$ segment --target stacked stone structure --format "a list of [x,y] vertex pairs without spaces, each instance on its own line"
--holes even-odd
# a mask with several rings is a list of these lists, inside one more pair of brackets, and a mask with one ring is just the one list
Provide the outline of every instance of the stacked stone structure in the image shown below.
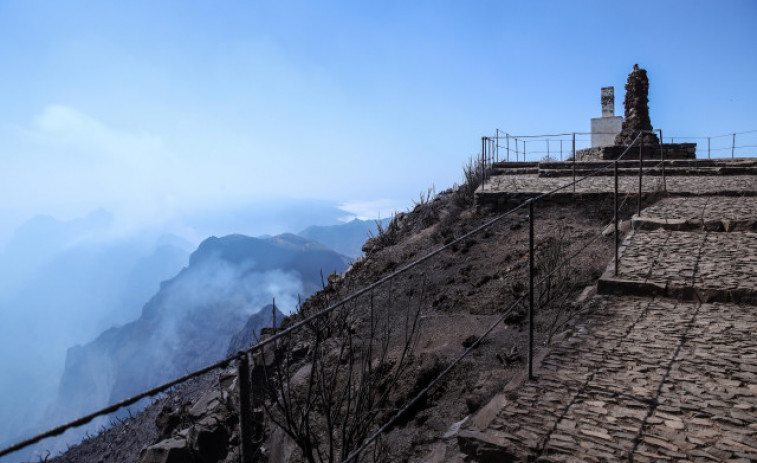
[[650,133],[653,129],[650,121],[648,103],[648,97],[649,83],[646,70],[639,68],[638,64],[635,64],[633,70],[629,75],[625,86],[626,92],[624,101],[625,111],[625,118],[623,122],[621,132],[615,137],[615,145],[626,146],[631,144],[635,138],[640,132],[644,132],[642,136],[642,142],[646,145],[659,145],[659,140],[655,133]]

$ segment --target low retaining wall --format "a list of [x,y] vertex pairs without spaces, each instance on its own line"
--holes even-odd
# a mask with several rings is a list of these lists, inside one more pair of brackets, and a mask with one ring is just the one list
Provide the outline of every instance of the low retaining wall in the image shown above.
[[[617,159],[626,150],[627,146],[614,146],[597,147],[579,150],[576,153],[577,160],[581,161],[604,160],[610,160]],[[696,159],[696,143],[663,143],[662,150],[666,159]],[[660,145],[646,145],[641,148],[643,158],[648,159],[660,159],[661,155],[661,149]],[[622,159],[639,159],[639,147],[632,147]]]

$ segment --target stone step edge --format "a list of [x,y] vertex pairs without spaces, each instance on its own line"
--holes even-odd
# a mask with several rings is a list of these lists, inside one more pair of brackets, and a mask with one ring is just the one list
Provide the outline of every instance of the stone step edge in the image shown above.
[[[495,395],[489,402],[466,420],[465,427],[459,430],[455,435],[460,451],[477,461],[484,462],[510,462],[523,461],[523,457],[531,454],[532,448],[524,443],[521,439],[500,431],[488,429],[489,426],[509,402],[507,398],[508,393],[518,390],[525,383],[529,380],[526,370],[522,370],[513,376],[500,392]],[[573,331],[569,329],[553,338],[549,345],[545,346],[536,353],[533,360],[533,367],[537,376],[545,359],[552,351],[554,347],[572,335]],[[532,443],[531,447],[537,443]]]
[[539,168],[536,167],[532,168],[518,168],[504,169],[496,167],[492,169],[491,176],[502,175],[506,176],[519,175],[539,175]]
[[[606,295],[652,297],[663,297],[677,300],[703,303],[716,302],[757,305],[757,288],[737,288],[733,289],[717,288],[702,288],[692,284],[683,285],[669,282],[664,283],[624,278],[615,276],[615,261],[613,260],[606,268],[604,272],[597,282],[597,294]],[[623,254],[636,233],[641,231],[634,228],[623,239],[618,250],[618,256],[621,268],[623,264]]]
[[600,295],[617,295],[650,297],[664,297],[676,300],[706,303],[714,302],[757,305],[757,288],[737,288],[733,289],[717,288],[702,288],[695,285],[684,285],[672,283],[662,283],[627,279],[614,277],[612,269],[604,274],[598,282],[597,290]]
[[[699,193],[690,191],[678,192],[668,192],[667,196],[672,197],[694,197],[715,196],[738,197],[750,197],[757,196],[757,190],[748,191],[746,190],[721,190],[717,191],[708,191]],[[546,191],[535,191],[531,190],[515,191],[491,191],[491,185],[487,182],[486,187],[483,191],[480,185],[473,195],[492,196],[501,196],[505,197],[512,196],[524,197],[526,199],[542,195]],[[611,196],[615,193],[609,189],[606,191],[578,191],[574,194],[571,186],[568,186],[552,195],[559,196],[566,196],[566,195],[590,198],[591,197],[598,197]],[[628,192],[624,190],[618,192],[625,197],[627,193],[634,197],[638,195],[638,190],[632,187],[632,191]],[[664,192],[644,190],[642,195],[661,194]],[[576,187],[581,188],[580,183]]]
[[[592,170],[612,165],[614,160],[595,160],[583,161],[575,161],[495,161],[490,164],[493,169],[538,168],[545,170]],[[706,168],[750,168],[757,167],[757,159],[753,158],[715,158],[711,159],[665,159],[665,168],[691,168],[695,169]],[[639,159],[624,159],[617,162],[620,168],[638,167]],[[642,162],[644,167],[653,167],[660,163],[660,159],[644,158]]]
[[[666,168],[703,168],[707,167],[711,168],[720,167],[757,167],[757,159],[753,157],[748,158],[738,158],[734,159],[726,158],[700,159],[665,159],[665,164]],[[595,169],[607,166],[611,168],[615,161],[611,159],[607,160],[577,160],[576,162],[570,161],[544,161],[529,163],[529,166],[537,165],[543,169],[558,169],[569,170],[575,167],[577,169]],[[638,167],[639,163],[639,159],[625,159],[617,161],[619,168],[633,166]],[[656,158],[649,158],[643,157],[642,162],[645,167],[650,167],[659,164],[662,159]],[[516,163],[495,162],[494,166],[509,167],[513,167],[524,163],[520,162]]]
[[[693,177],[706,176],[724,176],[747,175],[757,175],[757,167],[719,167],[715,168],[707,167],[696,168],[680,167],[667,167],[664,172],[666,176],[689,176]],[[573,171],[566,169],[546,169],[538,168],[538,176],[548,178],[572,177]],[[618,176],[639,176],[638,168],[634,169],[635,168],[618,168]],[[648,168],[643,172],[643,176],[662,176],[663,172],[662,168],[658,167]],[[603,177],[614,176],[614,169],[607,169],[594,175]],[[587,169],[576,169],[576,176],[579,177],[586,175],[591,170]],[[512,173],[502,173],[496,172],[502,175],[516,175]]]
[[527,456],[528,452],[523,452],[524,449],[519,449],[515,446],[500,432],[492,430],[483,431],[461,430],[458,434],[457,439],[460,450],[477,462],[500,462],[504,463],[525,461],[523,457]]
[[[474,202],[477,210],[486,210],[503,212],[519,206],[525,201],[542,195],[543,191],[492,191],[488,189],[482,192],[480,185],[474,194]],[[540,201],[564,204],[575,202],[599,200],[604,200],[612,202],[614,193],[611,191],[593,192],[578,191],[574,193],[570,186]],[[666,197],[693,197],[714,196],[737,197],[757,197],[757,190],[749,191],[720,190],[716,192],[680,192],[668,193]],[[642,196],[646,202],[656,195],[662,198],[666,193],[658,191],[643,191]],[[624,198],[627,194],[634,201],[638,196],[638,191],[620,191]]]
[[749,231],[757,231],[757,218],[749,218],[729,220],[730,219],[713,219],[709,220],[699,219],[667,219],[651,217],[639,217],[635,214],[632,219],[632,225],[634,229],[648,231],[661,229],[671,231],[697,231],[720,232]]

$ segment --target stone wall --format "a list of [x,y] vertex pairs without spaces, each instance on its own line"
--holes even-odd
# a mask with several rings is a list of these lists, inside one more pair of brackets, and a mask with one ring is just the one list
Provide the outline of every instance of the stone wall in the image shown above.
[[[587,149],[579,150],[575,153],[578,161],[609,160],[616,159],[623,154],[627,147],[623,146],[613,145],[614,146],[594,147]],[[661,145],[664,152],[665,159],[696,159],[696,143],[667,143]],[[646,145],[642,147],[642,154],[644,159],[660,159],[661,155],[659,145]],[[632,147],[622,159],[639,159],[639,147]]]

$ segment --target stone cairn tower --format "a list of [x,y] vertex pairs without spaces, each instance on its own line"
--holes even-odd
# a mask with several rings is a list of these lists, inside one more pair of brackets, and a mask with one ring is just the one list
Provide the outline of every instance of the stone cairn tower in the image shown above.
[[[626,92],[624,101],[625,111],[625,119],[623,122],[621,132],[615,137],[615,145],[626,146],[631,144],[639,132],[644,131],[652,131],[652,127],[649,115],[648,100],[648,95],[649,83],[646,70],[640,68],[635,64],[633,70],[629,75],[625,86]],[[654,145],[659,145],[659,140],[656,134],[652,133],[645,133],[642,137],[641,141],[647,146]]]

